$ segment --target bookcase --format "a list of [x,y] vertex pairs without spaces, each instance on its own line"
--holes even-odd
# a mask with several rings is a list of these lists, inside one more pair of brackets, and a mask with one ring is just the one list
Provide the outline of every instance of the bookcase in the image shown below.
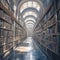
[[[2,13],[3,15],[1,15],[1,13],[0,13],[0,42],[1,44],[0,44],[0,58],[1,58],[1,56],[9,51],[9,53],[13,46],[13,42],[12,41],[13,41],[13,35],[12,34],[14,33],[12,32],[12,20],[11,19],[8,19],[8,17],[5,18],[5,15],[6,13],[4,13],[4,11],[2,9],[3,13]],[[11,20],[11,21],[8,21],[8,20]],[[1,9],[1,8],[0,8]],[[1,11],[1,10],[0,11]],[[4,15],[4,16],[3,15]]]
[[[19,21],[15,19],[17,18],[15,17],[14,16],[14,12],[13,7],[14,5],[13,0],[0,0],[0,60],[9,60],[10,57],[13,56],[13,52],[12,54],[13,50],[13,46],[14,48],[13,43],[15,43],[15,47],[16,46],[23,40],[21,39],[26,37],[26,32],[22,26],[21,26]],[[15,25],[14,27],[14,23],[15,21]],[[15,37],[15,41],[14,39]],[[14,34],[15,34],[15,35],[14,36]]]
[[[52,2],[48,4],[48,6],[45,6],[45,10],[47,11],[43,14],[43,17],[40,19],[38,26],[35,29],[37,29],[39,27],[39,24],[41,24],[41,26],[40,29],[38,29],[37,31],[36,30],[34,30],[34,38],[39,38],[37,39],[39,43],[40,42],[40,47],[44,53],[48,56],[52,57],[53,60],[57,60],[57,59],[60,60],[60,7],[59,6],[60,6],[60,0],[52,0]],[[43,30],[40,33],[39,30]],[[50,5],[50,6],[49,6]],[[37,31],[38,31],[38,32]],[[39,33],[39,34],[38,34]]]

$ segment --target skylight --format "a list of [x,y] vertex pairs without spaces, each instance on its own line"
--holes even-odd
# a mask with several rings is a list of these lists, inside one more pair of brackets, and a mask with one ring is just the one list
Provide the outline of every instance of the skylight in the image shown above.
[[30,8],[31,7],[37,9],[39,11],[40,10],[40,6],[37,2],[33,1],[30,1],[26,2],[21,6],[20,11],[22,14],[23,10],[25,10],[26,8]]
[[31,15],[37,18],[37,14],[36,13],[32,11],[27,11],[29,12],[25,12],[24,16],[23,14],[23,18],[24,18],[29,15]]

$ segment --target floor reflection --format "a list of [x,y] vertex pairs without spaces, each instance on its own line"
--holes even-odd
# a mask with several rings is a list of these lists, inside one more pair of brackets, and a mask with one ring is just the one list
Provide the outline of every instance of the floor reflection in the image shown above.
[[48,60],[46,56],[40,51],[38,46],[36,44],[32,38],[33,37],[28,37],[27,39],[20,44],[18,46],[14,51],[14,58],[12,59],[11,57],[11,60]]

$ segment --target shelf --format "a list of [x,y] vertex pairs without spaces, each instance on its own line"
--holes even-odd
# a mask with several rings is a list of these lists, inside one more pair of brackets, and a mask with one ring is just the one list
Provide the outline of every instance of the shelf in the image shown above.
[[1,54],[0,53],[0,57],[5,54],[11,49],[14,47],[10,47],[9,49],[5,50],[6,51]]
[[12,24],[8,22],[5,18],[0,15],[0,18],[4,21],[10,24],[10,25]]
[[53,5],[53,3],[50,3],[48,7],[49,8],[46,8],[44,13],[41,15],[43,15],[38,23],[35,28],[36,28],[43,19],[50,9]]
[[10,47],[10,48],[6,50],[3,54],[4,55],[14,47]]
[[48,49],[58,55],[58,52],[55,51],[49,48],[45,45],[41,43],[39,44],[43,45],[46,49]]
[[0,47],[8,44],[13,43],[13,41],[11,42],[9,42],[1,44]]
[[[12,51],[9,49],[13,48],[13,46],[14,42],[16,47],[18,43],[19,44],[21,40],[19,40],[23,38],[24,39],[25,38],[25,34],[23,33],[25,33],[25,29],[23,27],[20,23],[21,22],[17,21],[16,17],[14,17],[14,12],[13,14],[12,10],[9,9],[11,8],[10,5],[7,9],[5,5],[4,7],[4,4],[0,2],[0,24],[1,22],[0,27],[0,40],[1,38],[0,44],[1,42],[0,46],[2,50],[0,50],[1,54],[0,56],[5,57],[6,57],[6,54],[10,51]],[[15,22],[15,27],[13,25]],[[13,40],[15,37],[15,41]],[[17,30],[12,29],[14,28]],[[15,35],[12,34],[16,33],[15,34]],[[18,36],[18,37],[17,38],[17,36]],[[11,53],[10,52],[10,54],[11,54]]]
[[4,28],[0,28],[1,29],[8,31],[13,31],[5,28]]
[[53,5],[53,3],[50,3],[48,7],[48,8],[45,9],[45,13],[44,13],[42,18],[41,21],[49,11]]
[[[13,20],[18,24],[19,24],[19,26],[23,28],[25,30],[20,24],[17,20],[15,16],[14,18],[14,13],[11,13],[13,12],[9,10],[5,7],[4,7],[2,3],[0,1],[0,8],[4,10],[11,18]],[[0,17],[1,17],[1,16],[0,15]]]
[[15,14],[13,12],[9,10],[5,7],[4,6],[0,1],[0,8],[4,10],[12,19],[12,20],[16,20],[16,19],[13,14]]

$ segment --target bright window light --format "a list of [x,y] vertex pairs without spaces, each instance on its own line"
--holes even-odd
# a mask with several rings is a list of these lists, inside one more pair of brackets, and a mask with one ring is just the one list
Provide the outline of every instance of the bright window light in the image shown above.
[[29,18],[26,18],[24,22],[29,21],[27,20],[31,20],[35,22],[37,21],[33,18],[27,17]]
[[37,2],[33,2],[33,7],[37,9],[39,11],[40,10],[40,6]]
[[[21,6],[20,11],[22,13],[24,9],[32,7],[33,8],[37,9],[39,12],[40,8],[40,6],[37,2],[31,1],[29,1],[25,3]],[[38,9],[38,7],[39,7],[39,8]]]
[[21,12],[28,7],[27,2],[25,3],[21,6],[20,12]]
[[37,19],[37,14],[35,12],[31,11],[27,12],[23,15],[23,19],[24,18],[29,15],[35,16]]
[[32,1],[28,1],[30,2],[26,2],[28,3],[28,7],[32,7],[33,3],[32,5]]
[[36,8],[38,7],[35,6],[39,5],[35,2],[33,2],[33,7]]

